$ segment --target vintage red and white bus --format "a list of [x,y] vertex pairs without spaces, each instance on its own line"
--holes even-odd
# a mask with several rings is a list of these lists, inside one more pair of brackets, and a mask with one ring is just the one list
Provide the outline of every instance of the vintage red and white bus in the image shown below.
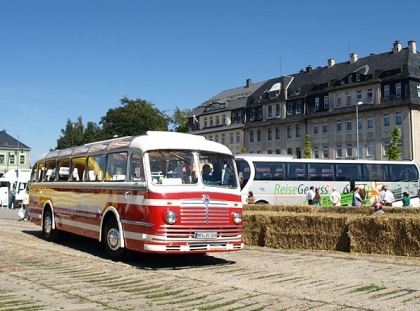
[[[119,138],[97,142],[63,150],[52,151],[40,157],[32,169],[29,193],[29,215],[32,222],[42,227],[43,238],[55,242],[63,231],[96,239],[103,243],[106,254],[113,260],[125,260],[130,251],[157,253],[197,253],[236,251],[243,249],[242,230],[242,207],[240,190],[234,158],[229,149],[221,144],[207,140],[201,136],[169,132],[148,131],[145,135]],[[211,168],[209,176],[202,176],[203,165]]]

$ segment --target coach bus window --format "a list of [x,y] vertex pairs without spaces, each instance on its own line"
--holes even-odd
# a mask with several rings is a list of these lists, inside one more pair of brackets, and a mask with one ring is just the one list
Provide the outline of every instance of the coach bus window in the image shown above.
[[360,164],[356,164],[350,163],[352,164],[336,164],[335,167],[335,179],[339,181],[348,181],[352,180],[356,181],[365,180],[363,177],[362,172],[362,167]]
[[389,171],[388,173],[389,166],[386,164],[365,164],[364,167],[365,172],[366,171],[367,175],[365,179],[371,181],[379,181],[390,180]]
[[136,153],[131,155],[129,168],[130,174],[130,181],[144,181],[145,179],[144,169],[143,162],[143,158],[142,154],[138,154]]
[[62,160],[58,160],[57,170],[58,172],[58,179],[56,180],[62,181],[66,181],[69,179],[69,175],[70,161],[69,159],[60,159]]
[[76,158],[72,158],[71,160],[70,177],[70,181],[81,181],[84,179],[85,169],[86,157],[78,157]]
[[416,181],[419,179],[419,175],[417,170],[414,164],[404,165],[392,164],[394,165],[390,165],[390,181],[396,182],[401,181]]
[[[201,152],[199,155],[199,159],[201,176],[202,181],[207,185],[212,186],[233,187],[237,187],[237,181],[235,171],[235,165],[233,157],[229,157],[225,155],[214,154],[212,153]],[[210,169],[209,175],[207,172],[209,167]]]
[[105,180],[108,181],[124,181],[126,178],[127,158],[127,154],[128,153],[125,152],[121,153],[112,153],[107,155],[106,168],[106,176]]
[[88,172],[85,177],[87,181],[102,181],[104,177],[105,173],[105,155],[103,154],[98,154],[100,155],[89,156],[87,160],[87,170]]
[[54,160],[52,161],[47,161],[45,165],[46,165],[45,170],[44,181],[54,181],[55,177],[56,165],[56,161]]
[[334,179],[333,168],[333,164],[329,163],[325,163],[317,164],[312,163],[308,164],[308,174],[309,180],[328,180],[330,181]]
[[236,164],[238,172],[239,177],[239,181],[241,189],[245,187],[245,186],[249,180],[250,176],[250,167],[247,161],[240,159],[236,159]]
[[287,166],[287,179],[294,180],[303,180],[307,179],[307,165],[304,163],[288,163]]
[[275,163],[271,163],[270,168],[271,172],[272,180],[284,180],[286,175],[285,163],[281,163],[273,162]]

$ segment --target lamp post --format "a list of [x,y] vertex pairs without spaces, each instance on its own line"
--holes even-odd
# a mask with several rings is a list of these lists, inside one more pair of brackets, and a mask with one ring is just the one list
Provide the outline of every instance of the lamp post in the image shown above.
[[357,148],[357,159],[359,159],[359,128],[358,113],[358,109],[359,105],[363,104],[363,102],[359,101],[358,103],[357,101],[356,108],[356,132]]

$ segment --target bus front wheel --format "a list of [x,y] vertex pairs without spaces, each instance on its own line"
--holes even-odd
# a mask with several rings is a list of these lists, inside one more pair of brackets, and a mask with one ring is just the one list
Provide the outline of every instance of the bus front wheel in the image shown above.
[[48,208],[44,213],[43,224],[43,228],[42,232],[44,237],[47,241],[54,242],[59,240],[60,239],[61,231],[57,229],[53,229],[53,218],[51,209]]
[[104,228],[102,240],[103,241],[104,249],[107,255],[111,260],[116,261],[122,261],[128,258],[129,254],[129,250],[121,247],[121,233],[118,226],[117,222],[115,218],[111,218],[107,220]]

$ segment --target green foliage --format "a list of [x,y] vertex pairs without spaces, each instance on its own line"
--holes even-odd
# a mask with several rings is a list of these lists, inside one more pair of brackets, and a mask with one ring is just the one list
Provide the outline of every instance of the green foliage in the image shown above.
[[101,118],[100,124],[101,124],[104,137],[109,139],[117,135],[120,137],[145,134],[148,130],[163,131],[167,131],[170,117],[156,108],[152,103],[141,99],[131,100],[125,97],[120,100],[122,107],[111,109],[109,109],[105,116]]
[[171,118],[171,124],[172,122],[175,128],[175,132],[188,133],[189,127],[189,117],[191,113],[190,109],[181,110],[180,108],[176,107],[172,117]]
[[402,148],[398,146],[400,135],[399,127],[395,126],[392,132],[392,140],[388,148],[385,152],[385,154],[390,161],[398,161],[402,153]]
[[84,138],[84,127],[81,116],[79,116],[76,122],[72,123],[70,119],[68,119],[65,129],[61,130],[62,135],[57,141],[57,149],[63,149],[84,144],[85,143]]
[[305,141],[304,154],[304,158],[308,159],[311,158],[311,149],[310,142],[311,136],[310,134],[306,134]]

